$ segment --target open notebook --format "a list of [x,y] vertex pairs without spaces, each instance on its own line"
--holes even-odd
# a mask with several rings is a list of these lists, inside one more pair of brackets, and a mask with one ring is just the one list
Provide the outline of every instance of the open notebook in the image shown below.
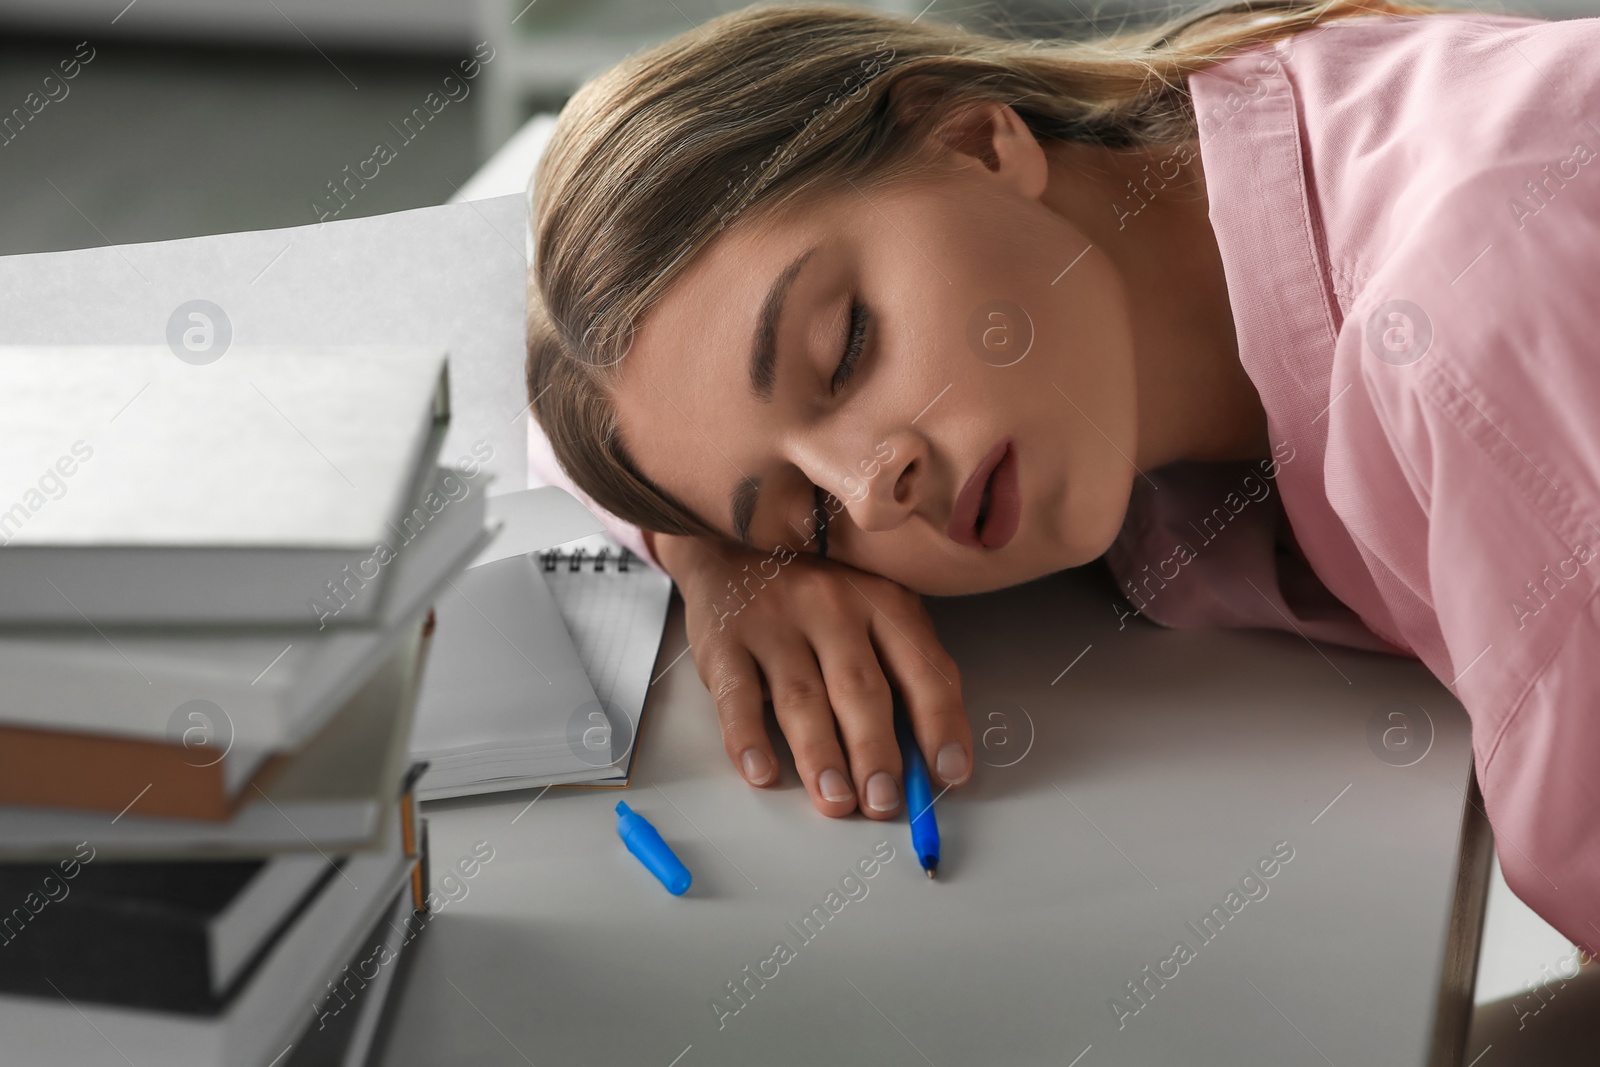
[[540,553],[518,553],[473,566],[434,603],[438,622],[420,698],[412,755],[430,762],[417,792],[423,800],[557,784],[626,785],[671,592],[671,581],[601,533]]
[[672,586],[671,581],[605,534],[597,534],[539,554],[544,579],[554,599],[600,705],[627,718],[631,736],[625,744],[613,736],[613,747],[630,750],[630,758],[620,777],[625,785],[627,767],[631,768],[631,739],[635,737],[663,632]]

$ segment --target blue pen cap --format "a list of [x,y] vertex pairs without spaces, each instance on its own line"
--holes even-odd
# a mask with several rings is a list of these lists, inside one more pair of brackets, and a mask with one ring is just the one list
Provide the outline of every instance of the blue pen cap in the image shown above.
[[619,816],[617,831],[630,852],[636,857],[657,877],[671,894],[680,895],[687,891],[691,882],[691,874],[661,837],[657,830],[643,817],[632,811],[624,801],[619,801],[615,809]]

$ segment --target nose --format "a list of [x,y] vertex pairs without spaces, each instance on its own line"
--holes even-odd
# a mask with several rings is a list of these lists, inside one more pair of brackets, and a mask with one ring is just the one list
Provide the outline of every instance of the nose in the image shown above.
[[828,449],[830,454],[817,471],[806,471],[813,481],[844,502],[852,522],[864,532],[879,532],[894,529],[906,521],[920,506],[926,493],[926,476],[928,465],[928,445],[916,432],[895,431],[878,436],[841,454],[836,444]]

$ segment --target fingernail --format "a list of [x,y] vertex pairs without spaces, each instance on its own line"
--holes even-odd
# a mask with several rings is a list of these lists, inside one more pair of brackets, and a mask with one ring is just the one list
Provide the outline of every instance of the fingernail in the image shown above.
[[830,768],[822,772],[818,780],[818,788],[824,799],[834,802],[845,801],[851,799],[852,794],[848,781],[838,770]]
[[753,747],[745,750],[741,757],[741,765],[745,778],[752,784],[763,784],[769,779],[772,769],[770,760],[758,749]]
[[942,746],[938,752],[936,759],[936,769],[940,777],[948,784],[955,785],[965,781],[969,771],[969,763],[964,750],[960,744],[952,741]]
[[889,773],[881,771],[872,775],[868,780],[866,788],[867,803],[873,810],[881,812],[891,811],[899,807],[899,791],[893,778]]

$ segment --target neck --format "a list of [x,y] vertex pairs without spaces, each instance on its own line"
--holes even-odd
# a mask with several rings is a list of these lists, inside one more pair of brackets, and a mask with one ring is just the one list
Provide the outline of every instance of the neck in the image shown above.
[[1263,457],[1270,451],[1265,413],[1257,391],[1241,365],[1221,257],[1209,219],[1205,183],[1197,146],[1192,142],[1178,150],[1113,150],[1072,143],[1051,145],[1051,175],[1044,202],[1076,227],[1112,260],[1126,282],[1135,352],[1139,430],[1136,463],[1144,471],[1182,460],[1220,461]]

